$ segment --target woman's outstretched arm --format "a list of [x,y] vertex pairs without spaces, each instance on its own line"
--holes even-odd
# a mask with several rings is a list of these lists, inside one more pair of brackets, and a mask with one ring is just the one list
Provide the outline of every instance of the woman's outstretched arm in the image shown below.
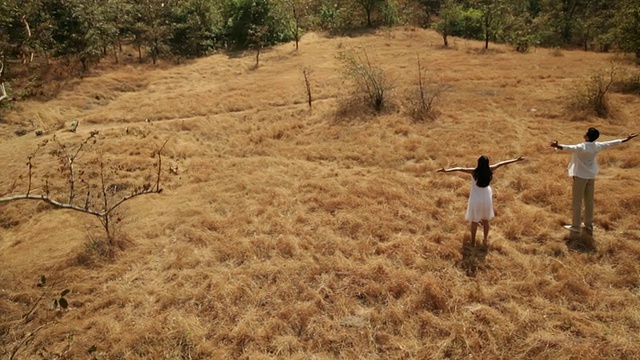
[[519,156],[519,157],[512,159],[499,162],[490,166],[490,167],[492,171],[497,169],[500,167],[516,162],[525,160],[527,159],[522,156]]
[[452,168],[445,169],[444,167],[437,169],[436,172],[462,172],[470,174],[472,174],[475,169],[473,168],[456,167]]

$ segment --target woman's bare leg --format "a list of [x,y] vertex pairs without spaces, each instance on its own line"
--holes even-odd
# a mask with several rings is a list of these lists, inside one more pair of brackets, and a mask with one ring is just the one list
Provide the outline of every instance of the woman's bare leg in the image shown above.
[[474,247],[476,244],[476,236],[478,224],[479,223],[471,221],[471,242]]
[[483,230],[484,236],[483,243],[486,247],[488,244],[488,238],[490,226],[489,224],[489,220],[482,220]]

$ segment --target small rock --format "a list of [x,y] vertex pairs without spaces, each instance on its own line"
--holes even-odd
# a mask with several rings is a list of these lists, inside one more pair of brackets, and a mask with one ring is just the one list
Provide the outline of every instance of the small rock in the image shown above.
[[20,129],[18,129],[14,131],[14,134],[18,136],[24,136],[27,132],[27,130],[22,128]]
[[36,136],[40,136],[43,135],[44,131],[43,133],[43,130],[36,130],[35,133]]

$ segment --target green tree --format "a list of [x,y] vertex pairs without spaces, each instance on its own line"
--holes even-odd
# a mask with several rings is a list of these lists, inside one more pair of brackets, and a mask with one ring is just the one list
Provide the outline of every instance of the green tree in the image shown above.
[[459,23],[462,16],[461,14],[462,12],[461,8],[456,4],[454,0],[444,0],[441,4],[439,11],[440,16],[439,21],[434,24],[433,27],[442,37],[445,48],[449,46],[448,37],[454,34],[455,28]]
[[302,31],[303,24],[309,13],[309,0],[279,0],[277,3],[283,14],[284,23],[288,26],[289,31],[294,38],[296,51],[298,49]]
[[110,36],[104,38],[105,42],[103,52],[106,53],[106,47],[110,45],[112,47],[113,53],[116,63],[119,63],[119,55],[122,51],[122,40],[132,34],[133,20],[133,3],[128,0],[106,0],[102,13],[105,20],[109,24],[110,28],[108,32]]
[[423,10],[424,16],[424,21],[423,25],[427,27],[431,26],[432,19],[439,15],[440,10],[442,5],[444,1],[442,0],[416,0]]
[[612,30],[613,34],[613,41],[619,50],[626,52],[630,52],[635,53],[636,59],[640,59],[640,3],[636,0],[621,0],[617,2],[618,7],[613,19],[614,19],[615,28]]
[[505,22],[507,11],[507,5],[504,0],[477,0],[475,6],[482,12],[482,23],[485,45],[486,50],[489,46],[489,42],[491,38],[497,38],[500,34],[501,29],[505,26]]
[[575,19],[573,27],[572,43],[579,44],[586,51],[591,50],[604,51],[608,51],[611,46],[610,39],[606,36],[613,25],[611,20],[615,15],[615,2],[608,0],[592,0],[584,4],[579,14]]
[[[0,56],[4,63],[12,51],[12,45],[14,40],[10,30],[13,24],[17,9],[14,1],[0,1]],[[0,79],[4,72],[0,74]]]
[[579,28],[579,21],[584,18],[586,9],[586,4],[592,0],[540,0],[540,4],[542,11],[541,32],[542,42],[547,46],[566,46],[574,43],[576,32]]
[[53,51],[54,55],[69,58],[77,57],[81,61],[84,71],[88,70],[91,62],[98,60],[101,54],[101,43],[98,35],[100,31],[98,27],[94,27],[94,14],[97,4],[95,0],[90,0],[86,2],[63,0],[50,0],[45,3],[45,9],[51,16],[51,36],[56,45]]
[[387,0],[356,0],[356,3],[361,6],[365,13],[366,17],[366,27],[372,27],[372,13],[375,11],[380,9]]
[[506,3],[504,14],[504,24],[500,32],[499,41],[504,41],[512,45],[517,51],[522,52],[528,51],[529,47],[540,43],[539,32],[539,17],[541,10],[538,0],[532,0],[528,1],[521,1]]
[[151,56],[154,66],[162,54],[168,53],[170,48],[169,43],[172,35],[171,30],[171,11],[176,6],[177,0],[141,0],[134,5],[133,14],[133,23],[132,30],[134,37],[134,43],[137,48],[140,61],[142,61],[142,49],[145,48]]
[[[278,11],[276,4],[268,0],[228,0],[223,11],[223,20],[226,25],[224,29],[225,37],[233,47],[240,48],[255,47],[259,42],[261,45],[268,45],[290,40],[292,36],[287,27],[285,18],[282,17],[282,13]],[[256,36],[259,32],[260,36]]]
[[215,40],[216,35],[219,31],[217,26],[220,22],[219,16],[216,9],[211,1],[207,0],[183,0],[173,10],[171,22],[171,38],[169,42],[171,48],[171,52],[177,55],[187,57],[206,55],[216,47]]
[[36,54],[43,50],[43,40],[47,37],[42,35],[43,29],[43,24],[47,21],[47,17],[42,10],[42,0],[36,0],[28,1],[24,0],[15,0],[3,2],[0,7],[1,12],[0,19],[0,41],[0,51],[4,56],[20,58],[23,64],[30,66]]

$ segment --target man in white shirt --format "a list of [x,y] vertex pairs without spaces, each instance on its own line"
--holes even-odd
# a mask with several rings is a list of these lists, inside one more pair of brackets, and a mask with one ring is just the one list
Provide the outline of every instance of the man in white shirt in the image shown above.
[[572,232],[579,232],[581,223],[581,213],[583,200],[584,198],[584,225],[588,232],[592,234],[593,226],[594,188],[594,183],[598,170],[596,157],[599,152],[612,146],[626,142],[638,136],[638,133],[633,133],[625,138],[603,142],[598,142],[594,141],[599,137],[599,131],[592,127],[587,132],[584,136],[584,143],[573,145],[568,145],[560,144],[555,140],[550,142],[550,146],[556,149],[563,150],[567,150],[572,152],[572,156],[568,166],[569,176],[573,176],[572,199],[572,207],[573,213],[572,224],[563,226],[568,230]]

